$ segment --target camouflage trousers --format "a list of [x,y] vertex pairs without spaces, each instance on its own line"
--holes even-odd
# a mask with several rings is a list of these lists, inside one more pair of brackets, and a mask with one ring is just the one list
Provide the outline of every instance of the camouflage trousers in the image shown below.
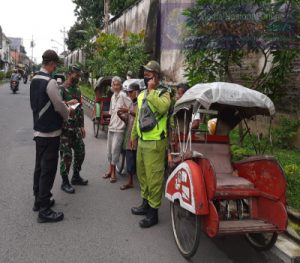
[[81,132],[80,128],[77,128],[73,129],[63,129],[60,140],[60,173],[63,179],[68,177],[68,176],[72,162],[72,150],[74,151],[73,172],[75,173],[79,173],[81,169],[81,167],[85,157],[85,145],[83,141]]

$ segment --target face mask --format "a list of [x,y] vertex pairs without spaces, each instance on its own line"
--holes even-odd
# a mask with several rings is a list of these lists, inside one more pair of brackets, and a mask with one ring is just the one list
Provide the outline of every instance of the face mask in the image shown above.
[[148,87],[148,82],[152,79],[154,78],[152,77],[150,78],[144,77],[144,82],[146,87]]

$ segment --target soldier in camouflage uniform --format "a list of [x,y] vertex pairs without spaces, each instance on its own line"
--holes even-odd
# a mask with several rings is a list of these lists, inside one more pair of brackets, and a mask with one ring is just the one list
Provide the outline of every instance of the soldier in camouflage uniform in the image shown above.
[[[73,176],[71,181],[72,185],[88,185],[88,180],[82,178],[79,173],[85,156],[85,145],[82,139],[85,137],[84,120],[84,115],[83,110],[80,104],[75,111],[75,116],[64,123],[63,126],[60,142],[60,155],[61,159],[60,164],[60,171],[62,178],[62,182],[61,189],[67,193],[74,193],[75,189],[71,185],[69,181],[68,176],[70,169],[72,161],[72,148],[74,152],[73,171]],[[77,86],[80,76],[80,67],[76,65],[71,67],[70,67],[67,80],[65,82],[61,87],[61,94],[63,99],[68,105],[72,105],[76,106],[77,103],[81,103],[81,93],[78,84]]]

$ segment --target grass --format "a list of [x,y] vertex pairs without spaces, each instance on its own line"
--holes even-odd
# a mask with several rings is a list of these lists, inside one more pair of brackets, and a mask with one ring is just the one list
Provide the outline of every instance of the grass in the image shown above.
[[10,79],[1,79],[0,82],[0,84],[4,84],[10,81],[8,80]]
[[299,236],[300,234],[300,226],[297,224],[296,224],[289,220],[288,224],[294,231],[295,229],[295,231]]
[[[290,149],[282,148],[277,145],[272,147],[269,145],[266,149],[265,154],[274,156],[278,160],[282,167],[285,173],[287,180],[287,191],[286,193],[288,206],[293,208],[298,211],[300,211],[300,151],[296,149]],[[256,154],[254,148],[252,144],[249,136],[246,136],[244,140],[243,146],[238,145],[239,139],[238,130],[236,129],[231,132],[230,138],[232,146],[231,148],[233,160],[237,161],[249,156]],[[262,148],[268,143],[266,140],[261,140],[261,144]],[[256,146],[260,144],[257,142]],[[254,140],[258,140],[255,137]]]
[[82,95],[83,95],[87,97],[91,100],[95,100],[95,94],[93,89],[88,84],[82,83],[80,84],[80,88]]

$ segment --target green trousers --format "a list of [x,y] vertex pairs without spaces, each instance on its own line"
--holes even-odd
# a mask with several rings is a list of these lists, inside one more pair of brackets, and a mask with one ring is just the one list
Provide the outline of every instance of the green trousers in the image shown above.
[[138,144],[137,153],[137,175],[139,182],[141,190],[141,197],[149,201],[149,205],[153,208],[159,208],[161,204],[162,192],[163,192],[164,176],[166,155],[167,143],[167,139],[157,141],[145,141],[139,140]]
[[85,146],[82,137],[81,133],[80,128],[74,128],[76,129],[63,130],[62,134],[60,138],[60,158],[61,156],[60,165],[60,172],[63,179],[68,177],[72,161],[72,148],[74,152],[73,171],[75,173],[79,173],[85,157]]

